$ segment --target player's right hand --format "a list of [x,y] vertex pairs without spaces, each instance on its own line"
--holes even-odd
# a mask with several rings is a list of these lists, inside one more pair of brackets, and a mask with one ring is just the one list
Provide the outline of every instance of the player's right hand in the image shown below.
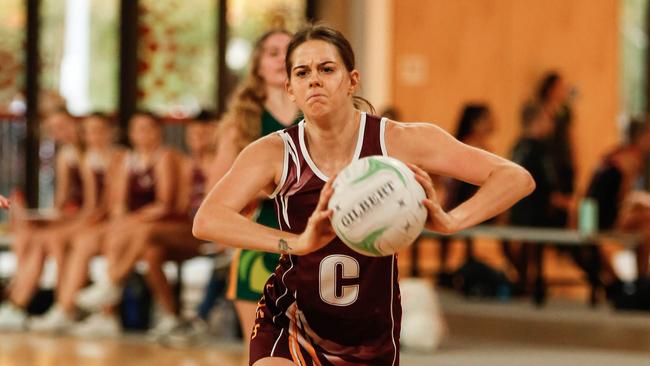
[[316,208],[310,217],[304,232],[300,234],[295,245],[296,247],[292,254],[303,255],[313,252],[323,247],[335,238],[336,235],[331,225],[330,219],[333,213],[332,209],[328,209],[328,203],[334,191],[332,187],[333,182],[337,176],[332,176],[324,186],[321,191],[318,203]]

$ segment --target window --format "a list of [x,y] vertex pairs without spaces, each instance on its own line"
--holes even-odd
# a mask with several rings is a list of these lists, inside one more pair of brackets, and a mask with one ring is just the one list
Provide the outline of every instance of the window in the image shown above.
[[213,108],[216,104],[216,89],[217,23],[218,19],[217,0],[195,0],[191,1],[173,0],[140,0],[140,20],[138,46],[138,108],[149,110],[159,115],[180,118],[195,114],[202,108]]
[[119,1],[65,0],[43,0],[40,8],[41,16],[40,41],[41,65],[40,86],[42,91],[40,103],[42,111],[46,113],[60,104],[64,104],[71,113],[79,115],[95,111],[114,112],[117,108],[117,99],[119,48]]
[[647,0],[626,0],[621,3],[621,19],[620,26],[621,36],[621,107],[625,115],[632,116],[642,115],[646,111],[647,105],[646,85],[647,81],[647,57],[648,45],[647,24],[646,20],[647,16],[648,4]]
[[229,0],[227,6],[228,11],[227,18],[229,33],[229,39],[227,47],[226,62],[227,66],[231,72],[237,75],[241,75],[245,72],[254,43],[258,37],[270,28],[285,28],[291,31],[296,31],[302,26],[305,20],[306,6],[305,0],[269,0],[265,1],[247,0]]
[[13,114],[21,114],[25,105],[19,102],[22,100],[21,90],[24,84],[23,69],[24,50],[22,45],[24,41],[25,31],[25,22],[24,1],[20,0],[0,0],[0,6],[2,10],[0,13],[0,58],[2,61],[0,64],[0,115]]

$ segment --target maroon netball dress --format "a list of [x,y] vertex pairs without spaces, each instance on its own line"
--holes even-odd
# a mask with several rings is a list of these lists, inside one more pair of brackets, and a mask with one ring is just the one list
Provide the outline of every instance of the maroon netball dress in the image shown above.
[[188,219],[192,222],[205,196],[206,192],[207,177],[205,175],[199,164],[194,164],[192,171],[191,184],[190,194],[189,201],[189,206]]
[[109,162],[106,157],[99,153],[93,150],[86,152],[85,157],[86,164],[94,176],[96,193],[96,200],[98,205],[102,204],[106,204],[108,199],[107,192],[105,192],[106,184],[106,178]]
[[69,179],[68,192],[66,192],[66,198],[61,207],[65,215],[66,214],[72,214],[78,211],[81,207],[83,203],[83,192],[80,165],[80,155],[79,150],[75,147],[70,145],[66,145],[61,148],[60,154],[66,163],[68,172],[67,172]]
[[150,203],[154,202],[156,198],[155,181],[155,162],[161,153],[156,153],[156,156],[149,165],[143,165],[135,152],[130,152],[126,160],[128,172],[128,211],[131,212],[135,211]]
[[[281,357],[291,360],[298,365],[399,365],[399,339],[401,320],[401,309],[396,256],[370,257],[354,252],[337,238],[319,250],[303,256],[283,255],[274,273],[267,282],[257,310],[255,326],[251,338],[250,364],[265,357]],[[327,179],[310,158],[305,133],[305,120],[279,133],[286,145],[282,179],[273,195],[281,230],[298,234],[303,232],[310,216],[316,207],[320,193]],[[362,113],[356,148],[353,159],[373,155],[387,155],[383,136],[386,120]]]

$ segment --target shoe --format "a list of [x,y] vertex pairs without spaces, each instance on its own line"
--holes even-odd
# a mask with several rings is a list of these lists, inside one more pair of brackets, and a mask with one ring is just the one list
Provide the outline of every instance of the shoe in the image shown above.
[[59,333],[63,333],[70,329],[75,323],[73,317],[65,312],[60,306],[55,304],[42,316],[32,318],[29,324],[29,329],[36,332]]
[[117,317],[112,315],[108,315],[100,313],[96,313],[89,316],[88,318],[71,328],[69,333],[76,336],[86,338],[114,338],[119,336],[122,332],[121,326]]
[[157,341],[161,337],[165,335],[170,333],[173,329],[181,325],[179,318],[174,315],[163,315],[154,328],[150,329],[148,332],[148,336],[153,340]]
[[616,301],[619,297],[627,292],[630,293],[630,283],[625,283],[618,279],[612,281],[608,284],[604,286],[605,290],[606,298],[611,301]]
[[442,271],[438,273],[437,281],[437,285],[441,288],[452,288],[453,286],[453,273],[445,271]]
[[27,311],[19,307],[8,301],[0,304],[0,331],[21,331],[26,329],[27,322],[28,316]]
[[198,318],[188,322],[184,322],[173,328],[170,332],[159,337],[158,341],[162,346],[171,347],[179,347],[179,348],[203,344],[209,336],[209,325],[203,320]]
[[76,298],[76,305],[87,311],[96,312],[101,310],[106,307],[118,304],[122,296],[122,288],[119,286],[108,281],[104,282],[98,282],[87,288],[79,292]]

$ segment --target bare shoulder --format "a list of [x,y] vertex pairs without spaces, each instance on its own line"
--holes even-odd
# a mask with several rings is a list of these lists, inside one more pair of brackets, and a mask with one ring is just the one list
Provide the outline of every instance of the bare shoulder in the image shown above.
[[448,133],[438,126],[432,123],[408,122],[401,122],[389,120],[387,121],[385,133],[386,144],[389,155],[408,162],[417,163],[416,158],[422,154],[424,149],[429,150],[438,143],[451,137]]
[[233,142],[233,143],[241,138],[241,133],[239,129],[236,125],[232,123],[228,123],[228,121],[224,121],[218,126],[217,131],[217,135],[216,133],[218,143],[229,142]]
[[275,186],[281,179],[284,162],[284,143],[281,137],[276,132],[265,136],[248,145],[239,155],[235,162],[233,168],[249,176],[255,176],[264,181],[268,184],[264,190],[267,194],[275,190]]
[[114,160],[120,161],[126,157],[128,153],[128,149],[122,146],[116,146],[112,151],[111,158]]
[[111,154],[108,166],[110,171],[111,170],[119,169],[119,167],[125,166],[128,155],[128,149],[120,146],[115,148]]
[[174,147],[164,147],[161,153],[160,158],[157,165],[169,167],[177,167],[184,164],[186,155],[185,153]]
[[170,159],[178,159],[182,154],[178,149],[173,147],[166,146],[161,148],[160,156],[161,158]]
[[276,133],[270,134],[260,138],[250,144],[242,151],[242,155],[254,155],[265,161],[276,161],[274,160],[282,161],[284,154],[284,143],[280,135]]
[[423,134],[427,135],[424,137],[434,137],[438,134],[447,134],[444,130],[435,124],[427,122],[403,122],[388,120],[386,126],[386,135],[395,139],[412,138]]

